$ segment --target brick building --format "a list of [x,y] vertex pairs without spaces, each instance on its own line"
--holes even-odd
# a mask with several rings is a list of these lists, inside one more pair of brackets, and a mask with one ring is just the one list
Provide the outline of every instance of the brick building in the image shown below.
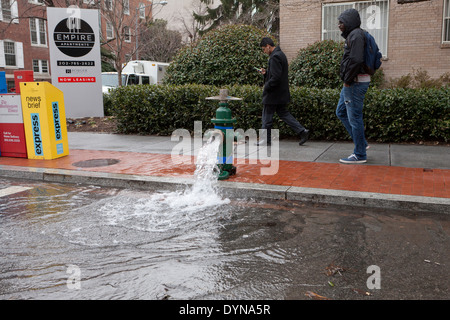
[[418,69],[426,70],[431,77],[436,78],[443,74],[450,71],[450,0],[392,0],[360,1],[330,0],[323,1],[313,0],[280,0],[280,44],[290,61],[297,55],[299,49],[320,40],[330,39],[342,41],[337,24],[337,18],[341,12],[349,8],[354,8],[359,11],[362,22],[362,27],[371,33],[376,39],[384,58],[383,67],[386,78],[396,78]]
[[[425,70],[434,78],[450,71],[450,0],[379,0],[375,1],[317,0],[280,0],[280,44],[290,60],[295,57],[299,49],[322,39],[342,40],[337,25],[337,18],[340,12],[348,8],[355,8],[360,12],[364,28],[374,35],[384,55],[383,69],[387,78],[396,78],[411,72],[412,68]],[[5,71],[9,88],[14,87],[13,70],[34,70],[35,81],[51,81],[50,70],[45,0],[0,0],[0,71]],[[124,38],[123,61],[134,57],[136,49],[136,23],[142,23],[151,17],[152,2],[147,0],[71,0],[81,8],[101,8],[101,33],[102,43],[115,38],[119,32]],[[112,9],[118,5],[129,9],[124,11],[121,32],[107,21],[109,14],[118,12]],[[52,0],[55,6],[64,7],[66,0]],[[113,40],[110,44],[115,45]]]
[[[9,90],[14,88],[14,70],[33,70],[35,81],[51,81],[51,74],[49,58],[48,32],[47,28],[45,0],[0,0],[0,71],[5,71]],[[111,40],[109,44],[116,48],[117,44],[114,40],[119,32],[124,41],[119,44],[123,46],[121,53],[123,62],[132,58],[136,50],[136,40],[135,33],[137,26],[151,17],[151,2],[144,0],[79,0],[71,2],[81,8],[101,9],[99,14],[101,23],[100,30],[101,44]],[[66,0],[52,0],[56,7],[65,7]],[[110,19],[118,19],[121,23],[110,23]],[[108,44],[103,46],[108,49]]]

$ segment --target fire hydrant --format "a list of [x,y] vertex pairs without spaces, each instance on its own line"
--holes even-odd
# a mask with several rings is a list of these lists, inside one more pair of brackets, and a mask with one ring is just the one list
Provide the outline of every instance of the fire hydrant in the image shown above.
[[222,157],[219,156],[219,162],[218,166],[220,171],[218,179],[223,180],[227,179],[231,175],[236,174],[236,168],[233,164],[233,153],[234,139],[235,137],[233,124],[236,123],[236,119],[232,117],[232,113],[228,106],[228,100],[243,100],[240,98],[232,97],[228,96],[228,89],[220,89],[220,95],[206,98],[209,100],[219,100],[219,107],[216,111],[216,118],[211,119],[211,122],[214,123],[214,128],[221,131],[223,136],[222,145]]

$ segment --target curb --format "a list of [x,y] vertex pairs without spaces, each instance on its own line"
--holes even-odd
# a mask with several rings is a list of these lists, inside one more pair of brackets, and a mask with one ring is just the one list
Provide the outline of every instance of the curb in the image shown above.
[[[366,207],[392,209],[450,214],[450,198],[444,198],[388,194],[352,191],[298,187],[224,181],[218,181],[218,186],[223,191],[224,196],[238,198],[254,198],[280,200],[302,201],[316,203],[357,206],[358,207]],[[139,189],[158,191],[162,189],[174,190],[187,185],[192,185],[194,180],[190,178],[161,177],[85,171],[26,167],[0,165],[0,177],[7,178],[35,180],[39,181],[59,183],[86,184],[101,186],[105,187]]]

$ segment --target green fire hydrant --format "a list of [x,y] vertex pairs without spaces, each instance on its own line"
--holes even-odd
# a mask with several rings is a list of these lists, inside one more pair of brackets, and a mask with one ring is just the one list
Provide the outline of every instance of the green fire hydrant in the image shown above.
[[218,179],[223,180],[227,179],[231,175],[236,174],[236,168],[233,164],[233,153],[234,139],[235,137],[233,124],[236,123],[236,119],[232,117],[232,113],[228,106],[228,100],[243,100],[240,98],[232,97],[228,96],[228,89],[220,89],[220,95],[218,96],[205,98],[209,100],[219,100],[219,107],[216,111],[216,118],[211,119],[211,122],[214,123],[214,128],[221,131],[223,136],[222,147],[222,156],[219,155],[219,164],[218,166],[220,171]]

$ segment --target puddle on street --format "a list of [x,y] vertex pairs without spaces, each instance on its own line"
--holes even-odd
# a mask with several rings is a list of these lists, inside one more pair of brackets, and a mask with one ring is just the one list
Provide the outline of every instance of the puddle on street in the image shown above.
[[[185,191],[150,192],[70,185],[14,182],[0,179],[0,189],[13,185],[20,185],[32,188],[0,198],[0,299],[310,299],[308,291],[334,299],[388,299],[407,298],[417,288],[424,298],[448,298],[448,275],[449,219],[446,215],[414,214],[404,212],[319,205],[285,201],[263,201],[251,199],[226,199],[217,194],[204,196]],[[369,290],[366,285],[369,265],[378,265],[382,272],[382,290]],[[331,265],[342,266],[341,272],[330,276],[325,269]],[[408,285],[404,284],[404,274],[409,276]],[[427,285],[415,283],[415,277]],[[370,291],[371,297],[361,294]]]

